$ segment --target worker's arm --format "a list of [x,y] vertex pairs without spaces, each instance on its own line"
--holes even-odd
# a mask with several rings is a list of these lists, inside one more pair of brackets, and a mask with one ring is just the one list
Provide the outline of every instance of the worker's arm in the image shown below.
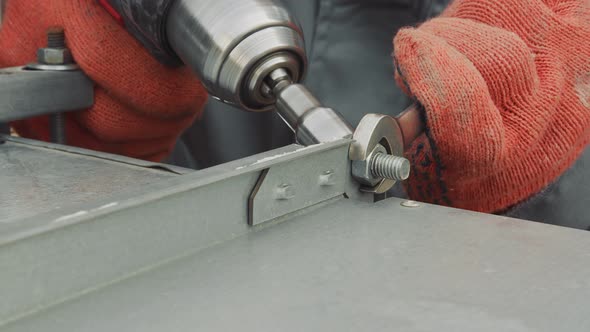
[[[169,154],[178,136],[195,120],[207,98],[205,90],[188,68],[169,68],[159,63],[94,0],[55,0],[49,1],[27,0],[8,0],[0,34],[0,67],[16,66],[34,62],[37,49],[46,43],[46,30],[52,26],[63,26],[66,32],[67,44],[80,68],[96,83],[95,94],[95,104],[90,110],[67,114],[67,126],[68,144],[98,150],[151,160],[160,160]],[[12,126],[23,136],[44,140],[49,139],[49,125],[47,117],[16,122]]]
[[421,105],[422,118],[426,123],[426,133],[415,141],[407,154],[413,165],[413,174],[407,185],[409,195],[415,199],[485,212],[499,212],[530,198],[555,181],[578,159],[590,140],[590,7],[587,1],[499,0],[456,0],[441,16],[418,27],[401,30],[395,38],[395,63],[399,85]]

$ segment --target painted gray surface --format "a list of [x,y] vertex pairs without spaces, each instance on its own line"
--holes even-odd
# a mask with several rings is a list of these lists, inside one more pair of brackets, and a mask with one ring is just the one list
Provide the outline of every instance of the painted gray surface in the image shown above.
[[4,327],[5,332],[64,331],[366,331],[520,331],[590,331],[590,319],[588,303],[590,296],[590,236],[585,232],[431,206],[413,209],[400,207],[400,200],[392,199],[374,205],[350,200],[343,200],[281,224],[260,230],[210,248],[195,255]]
[[[297,162],[316,156],[330,156],[333,150],[340,151],[343,165],[347,165],[347,153],[350,140],[341,141],[304,148],[295,145],[198,172],[164,179],[140,186],[132,186],[129,191],[112,192],[105,198],[52,211],[9,223],[0,223],[0,325],[7,322],[107,285],[163,263],[242,235],[252,230],[248,225],[248,198],[262,170],[278,165]],[[60,169],[45,169],[45,175],[64,180]],[[316,178],[319,174],[302,171],[300,177],[310,176]]]
[[530,220],[551,224],[579,229],[590,230],[590,218],[588,211],[590,204],[590,148],[586,148],[586,150],[570,169],[565,172],[558,180],[549,186],[539,194],[509,210],[505,215],[515,218]]
[[[388,200],[375,205],[364,202],[351,182],[344,189],[353,199],[341,198],[282,219],[283,223],[248,228],[247,198],[263,170],[341,151],[344,161],[349,140],[310,147],[291,146],[202,171],[164,179],[111,194],[102,199],[25,218],[12,223],[0,223],[0,323],[5,331],[72,331],[139,330],[143,331],[244,330],[392,330],[414,331],[467,330],[477,326],[477,331],[587,331],[590,327],[587,305],[590,292],[589,233],[539,224],[424,205],[418,209],[401,208],[399,200]],[[48,152],[84,159],[82,150]],[[98,159],[124,169],[131,160],[123,158],[117,162]],[[44,168],[40,174],[61,174],[62,168]],[[316,173],[302,170],[300,176],[318,178]],[[298,184],[316,185],[304,178]]]
[[[120,161],[127,158],[120,158],[116,161],[104,159],[109,156],[105,154],[101,157],[85,155],[79,153],[62,151],[47,147],[51,144],[34,143],[29,140],[13,139],[0,146],[0,181],[3,189],[0,194],[0,225],[40,214],[71,205],[80,204],[107,198],[118,192],[135,188],[167,178],[175,176],[176,174],[160,170],[146,168],[135,165],[121,163]],[[75,149],[70,149],[70,151],[82,151]]]

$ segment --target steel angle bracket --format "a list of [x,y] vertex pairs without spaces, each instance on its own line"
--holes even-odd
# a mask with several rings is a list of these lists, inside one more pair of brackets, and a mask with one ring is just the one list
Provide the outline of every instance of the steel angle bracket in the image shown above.
[[28,70],[23,67],[0,68],[0,122],[9,122],[58,112],[83,110],[92,106],[94,102],[94,84],[81,70],[67,71]]
[[248,221],[250,225],[254,226],[281,218],[306,209],[335,198],[344,196],[347,184],[350,180],[350,162],[348,156],[349,145],[345,144],[318,154],[310,154],[286,163],[277,164],[263,170],[250,195],[248,202]]

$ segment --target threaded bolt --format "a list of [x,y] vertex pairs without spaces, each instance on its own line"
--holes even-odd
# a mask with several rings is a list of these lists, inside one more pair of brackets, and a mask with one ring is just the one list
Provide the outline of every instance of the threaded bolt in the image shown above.
[[[66,143],[65,115],[62,113],[59,113],[50,115],[50,125],[51,141],[55,143],[65,145]],[[47,31],[47,48],[66,49],[65,32],[63,27],[55,26],[57,27],[50,27]]]
[[371,172],[374,177],[388,179],[398,181],[402,181],[409,178],[411,165],[409,161],[405,158],[381,153],[375,153],[372,157],[369,165]]
[[50,48],[58,48],[58,49],[67,47],[66,46],[65,39],[65,32],[63,27],[52,27],[47,30],[47,47]]
[[67,144],[66,133],[65,125],[66,125],[65,115],[62,113],[58,113],[50,115],[50,128],[51,142],[63,145]]

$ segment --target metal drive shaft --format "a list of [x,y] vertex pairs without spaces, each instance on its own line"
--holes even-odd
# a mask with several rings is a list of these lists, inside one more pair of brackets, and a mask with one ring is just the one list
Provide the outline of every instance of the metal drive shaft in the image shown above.
[[[294,84],[286,70],[282,69],[272,71],[265,81],[267,90],[272,92],[276,97],[276,108],[278,113],[288,125],[296,134],[297,142],[303,145],[309,145],[332,141],[343,138],[352,138],[353,130],[346,120],[336,111],[322,106],[320,102],[302,84]],[[410,163],[406,158],[390,155],[384,147],[382,153],[372,153],[364,163],[368,166],[370,174],[357,174],[353,172],[359,181],[365,182],[373,180],[388,179],[396,181],[401,181],[408,178],[410,171]]]
[[323,107],[320,103],[305,86],[293,83],[288,72],[283,69],[277,69],[268,76],[266,82],[276,97],[276,108],[278,113],[288,125],[296,134],[297,142],[303,145],[310,145],[332,141],[343,138],[348,138],[352,137],[353,129],[339,113],[330,108]]

